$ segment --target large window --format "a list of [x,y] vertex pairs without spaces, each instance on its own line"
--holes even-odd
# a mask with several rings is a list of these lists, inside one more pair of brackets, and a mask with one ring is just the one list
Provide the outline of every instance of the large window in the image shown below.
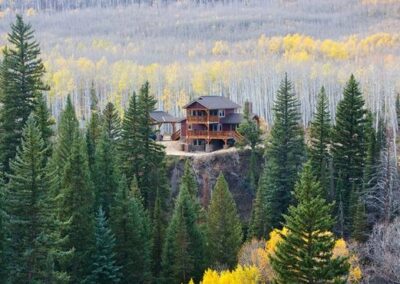
[[218,114],[218,110],[210,110],[210,115],[213,116],[217,116]]
[[222,131],[222,124],[210,124],[210,131]]

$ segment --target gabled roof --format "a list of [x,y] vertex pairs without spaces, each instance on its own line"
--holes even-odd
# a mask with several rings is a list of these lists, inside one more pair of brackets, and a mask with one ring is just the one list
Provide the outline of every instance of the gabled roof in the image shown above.
[[[220,122],[223,124],[239,124],[242,122],[244,115],[240,113],[231,113],[225,116],[226,117],[221,118]],[[258,116],[255,114],[250,114],[251,119],[254,119]]]
[[183,108],[187,108],[191,105],[197,102],[203,106],[208,109],[235,109],[240,108],[240,105],[239,105],[227,98],[222,96],[202,96],[198,98],[185,105]]
[[160,123],[169,123],[178,122],[182,119],[177,118],[166,112],[162,111],[152,111],[154,112],[150,112],[150,116],[155,122]]
[[240,123],[243,119],[243,115],[239,113],[231,113],[220,119],[220,122],[224,124],[240,124]]

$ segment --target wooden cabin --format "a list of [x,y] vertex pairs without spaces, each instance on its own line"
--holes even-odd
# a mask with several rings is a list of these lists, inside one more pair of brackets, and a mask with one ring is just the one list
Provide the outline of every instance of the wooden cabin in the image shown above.
[[[181,120],[181,127],[179,133],[180,140],[184,142],[184,147],[186,151],[203,151],[210,152],[222,148],[227,148],[242,138],[240,134],[236,130],[243,119],[243,115],[237,111],[242,107],[224,96],[202,96],[192,101],[184,106],[186,113],[186,117]],[[258,116],[251,114],[253,118],[258,122]]]

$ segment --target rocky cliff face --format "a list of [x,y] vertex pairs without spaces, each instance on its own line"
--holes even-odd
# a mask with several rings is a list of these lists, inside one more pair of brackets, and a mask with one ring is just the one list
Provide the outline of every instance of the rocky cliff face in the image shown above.
[[[198,194],[200,201],[204,207],[208,206],[216,180],[220,172],[224,174],[237,205],[239,213],[243,220],[248,221],[251,215],[252,201],[256,193],[250,187],[247,179],[250,154],[250,150],[240,150],[220,153],[216,152],[208,155],[185,157],[168,156],[168,171],[170,180],[172,195],[176,196],[179,190],[179,185],[180,179],[183,173],[184,164],[186,159],[190,159],[195,174],[198,182],[199,188]],[[262,164],[262,159],[261,155],[257,155],[259,168],[261,172]]]

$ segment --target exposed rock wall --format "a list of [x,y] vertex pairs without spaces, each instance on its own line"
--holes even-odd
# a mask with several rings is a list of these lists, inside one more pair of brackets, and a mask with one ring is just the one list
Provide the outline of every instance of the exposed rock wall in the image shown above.
[[[237,205],[239,213],[244,221],[248,221],[251,214],[252,201],[254,197],[255,193],[250,187],[247,179],[250,154],[250,150],[237,150],[239,151],[221,152],[223,153],[216,152],[209,155],[185,157],[168,156],[168,173],[169,173],[172,196],[175,197],[179,190],[179,185],[180,179],[183,173],[184,165],[186,159],[190,159],[195,174],[198,182],[198,196],[203,206],[207,207],[209,203],[214,185],[220,172],[224,174]],[[258,164],[258,170],[261,171],[263,158],[261,154],[257,154]]]

